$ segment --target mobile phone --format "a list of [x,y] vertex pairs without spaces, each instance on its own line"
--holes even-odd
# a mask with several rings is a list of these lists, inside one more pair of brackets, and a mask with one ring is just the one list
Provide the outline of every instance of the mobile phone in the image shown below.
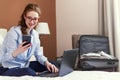
[[23,35],[22,38],[22,42],[26,41],[27,42],[22,45],[24,46],[28,44],[31,43],[31,36],[29,35]]

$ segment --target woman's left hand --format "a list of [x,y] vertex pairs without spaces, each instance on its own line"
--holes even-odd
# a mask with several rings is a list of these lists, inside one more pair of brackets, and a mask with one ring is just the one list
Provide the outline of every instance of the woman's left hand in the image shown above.
[[57,67],[53,64],[52,64],[48,61],[46,61],[45,64],[48,70],[48,71],[53,72],[55,73],[59,71]]

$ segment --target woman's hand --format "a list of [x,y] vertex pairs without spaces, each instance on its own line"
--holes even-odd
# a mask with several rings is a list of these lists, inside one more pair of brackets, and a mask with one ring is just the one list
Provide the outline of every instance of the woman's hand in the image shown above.
[[53,72],[55,73],[59,71],[57,67],[55,65],[50,63],[51,62],[46,61],[45,64],[48,70],[48,71]]
[[27,42],[22,42],[18,47],[13,53],[12,55],[13,57],[17,57],[18,54],[20,54],[25,51],[31,47],[31,44],[28,44],[24,46],[22,45],[26,43]]

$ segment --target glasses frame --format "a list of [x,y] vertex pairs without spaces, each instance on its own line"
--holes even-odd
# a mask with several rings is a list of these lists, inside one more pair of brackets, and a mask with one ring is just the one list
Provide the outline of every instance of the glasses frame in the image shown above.
[[31,22],[32,21],[37,22],[39,19],[39,17],[36,17],[32,18],[31,16],[25,16],[27,21]]

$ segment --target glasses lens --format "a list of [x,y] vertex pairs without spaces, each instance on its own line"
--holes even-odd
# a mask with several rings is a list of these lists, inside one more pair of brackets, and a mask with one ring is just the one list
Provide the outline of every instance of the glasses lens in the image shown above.
[[26,17],[28,21],[37,21],[39,19],[36,17],[32,18],[31,16],[28,16]]

